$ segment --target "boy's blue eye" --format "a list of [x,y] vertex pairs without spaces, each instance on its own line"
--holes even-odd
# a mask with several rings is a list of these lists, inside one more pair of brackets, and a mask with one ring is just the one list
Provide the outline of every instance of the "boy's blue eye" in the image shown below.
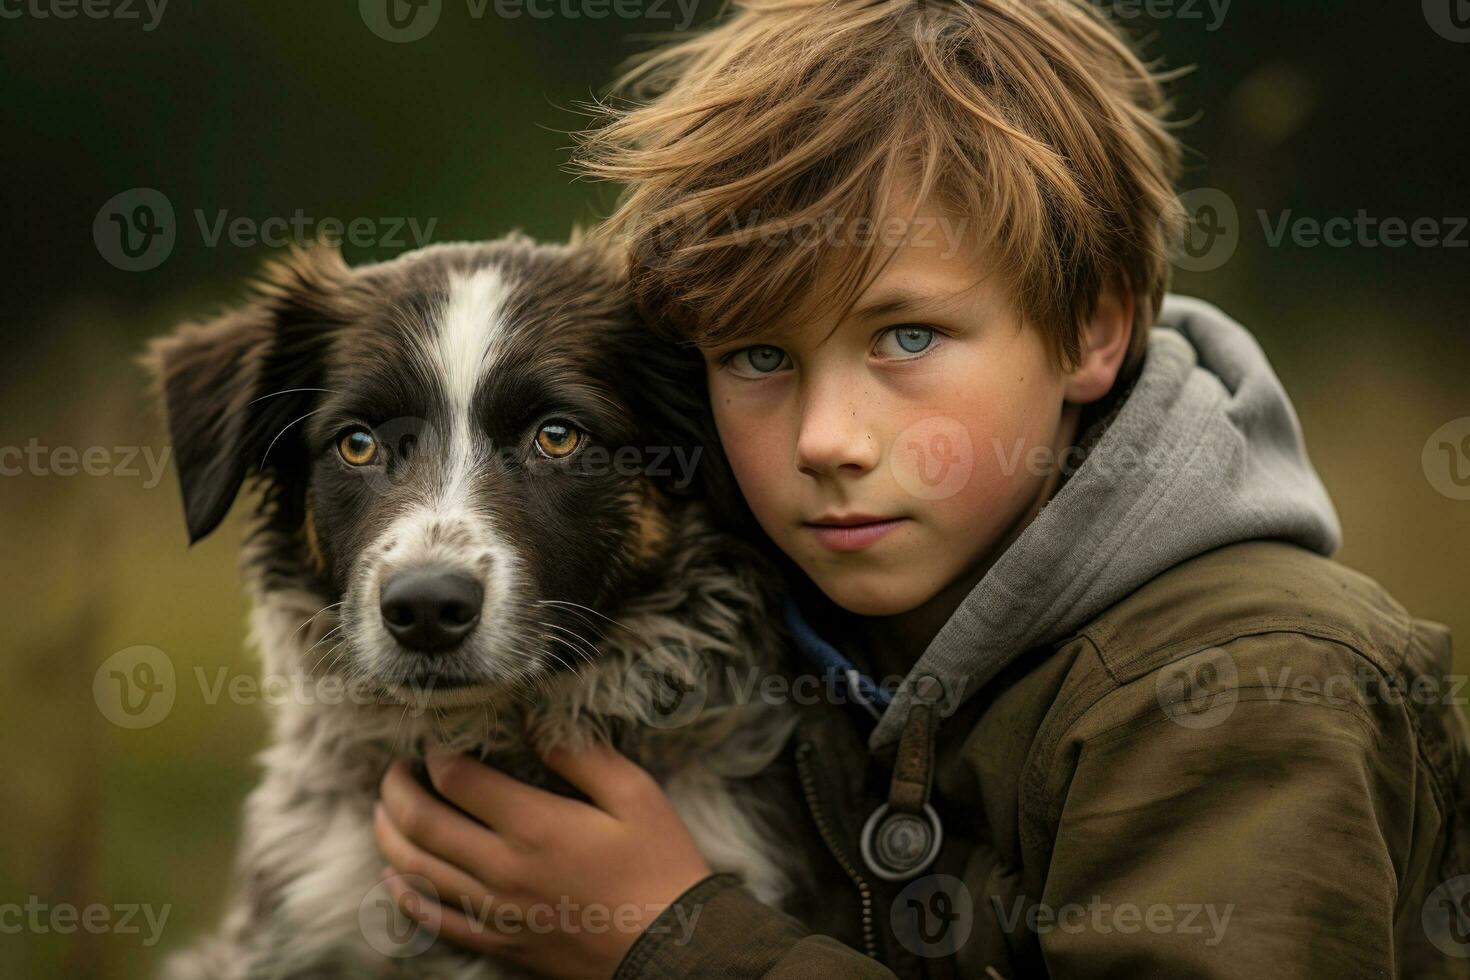
[[747,353],[751,366],[762,372],[772,371],[779,367],[782,359],[782,353],[778,348],[766,346],[757,346],[749,349]]
[[880,353],[885,353],[884,346],[891,339],[897,346],[897,350],[891,349],[885,352],[890,356],[902,357],[906,354],[919,354],[931,347],[935,338],[935,332],[932,328],[914,325],[905,325],[890,328],[883,333],[878,346]]
[[786,361],[786,353],[780,348],[767,345],[756,345],[738,351],[731,355],[728,362],[737,374],[756,375],[769,374],[779,369]]
[[917,353],[928,347],[932,340],[933,332],[925,328],[906,327],[896,329],[895,334],[901,347],[911,353]]

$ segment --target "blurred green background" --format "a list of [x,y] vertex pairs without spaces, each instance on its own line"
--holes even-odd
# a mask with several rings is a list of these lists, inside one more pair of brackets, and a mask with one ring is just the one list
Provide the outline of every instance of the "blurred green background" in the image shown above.
[[[231,301],[271,248],[209,242],[196,217],[365,218],[386,234],[392,218],[433,224],[434,240],[494,237],[514,227],[552,239],[608,210],[612,190],[572,180],[564,170],[570,131],[585,124],[569,107],[603,89],[621,61],[679,23],[692,2],[630,2],[643,16],[594,18],[595,0],[558,0],[552,17],[475,15],[466,0],[445,0],[435,29],[416,42],[392,43],[372,31],[356,0],[169,2],[157,22],[141,0],[129,6],[138,17],[61,17],[58,0],[0,0],[0,172],[3,178],[6,355],[0,359],[0,448],[35,446],[48,470],[68,468],[56,447],[101,447],[115,472],[133,447],[158,456],[166,443],[134,359],[146,338]],[[1438,428],[1470,414],[1469,248],[1434,246],[1272,244],[1258,216],[1433,219],[1444,236],[1470,211],[1464,108],[1470,95],[1470,44],[1431,3],[1319,2],[1210,6],[1202,0],[1119,1],[1111,11],[1167,65],[1199,67],[1175,85],[1191,166],[1181,189],[1216,188],[1237,210],[1231,256],[1217,267],[1178,274],[1176,288],[1215,301],[1256,331],[1297,403],[1311,450],[1346,524],[1342,560],[1382,581],[1413,611],[1470,638],[1470,503],[1436,491],[1422,453]],[[14,928],[0,917],[0,977],[138,977],[218,914],[254,755],[267,736],[263,705],[207,699],[194,677],[250,676],[236,563],[240,520],[188,551],[172,471],[155,484],[143,456],[135,474],[63,475],[28,464],[0,479],[3,626],[0,665],[10,682],[0,720],[8,785],[0,795],[0,903],[95,906],[168,909],[161,942],[152,945],[141,913],[134,932]],[[160,723],[132,731],[109,722],[93,699],[93,675],[114,652],[141,645],[162,649],[178,670],[178,698]],[[156,188],[176,211],[176,242],[164,261],[143,272],[118,268],[94,237],[94,220],[108,200],[137,188]],[[388,257],[415,243],[407,226],[396,243],[345,247],[352,262]],[[696,23],[718,13],[708,1],[692,8]]]

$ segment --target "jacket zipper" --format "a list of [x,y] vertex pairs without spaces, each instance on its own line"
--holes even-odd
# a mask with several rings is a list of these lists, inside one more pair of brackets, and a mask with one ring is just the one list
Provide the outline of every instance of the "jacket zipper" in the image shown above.
[[817,803],[816,794],[806,758],[811,750],[811,742],[802,742],[797,751],[798,769],[805,797],[820,834],[839,864],[858,889],[861,898],[863,939],[867,954],[875,960],[879,959],[876,942],[872,908],[872,889],[848,859],[837,843]]

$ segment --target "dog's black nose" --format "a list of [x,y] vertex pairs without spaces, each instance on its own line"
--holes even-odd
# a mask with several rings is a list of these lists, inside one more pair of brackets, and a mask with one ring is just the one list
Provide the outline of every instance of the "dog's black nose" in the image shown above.
[[455,646],[473,629],[479,619],[484,589],[475,579],[463,574],[432,569],[418,569],[394,574],[383,586],[380,597],[380,610],[385,627],[404,647],[423,652],[437,652]]

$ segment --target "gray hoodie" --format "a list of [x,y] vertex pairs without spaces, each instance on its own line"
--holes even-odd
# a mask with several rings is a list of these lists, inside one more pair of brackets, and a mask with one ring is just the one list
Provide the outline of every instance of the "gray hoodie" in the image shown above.
[[874,750],[898,740],[917,676],[938,677],[947,697],[940,710],[950,712],[1023,652],[1065,638],[1163,571],[1210,550],[1248,540],[1278,538],[1329,556],[1340,544],[1340,526],[1329,497],[1309,461],[1294,408],[1258,344],[1244,328],[1204,301],[1171,295],[1151,336],[1142,373],[1109,426],[1054,497],[967,596],[914,665],[868,738]]

